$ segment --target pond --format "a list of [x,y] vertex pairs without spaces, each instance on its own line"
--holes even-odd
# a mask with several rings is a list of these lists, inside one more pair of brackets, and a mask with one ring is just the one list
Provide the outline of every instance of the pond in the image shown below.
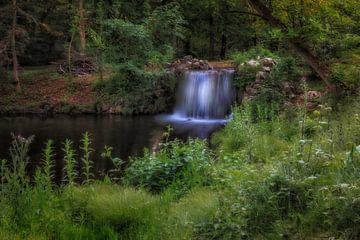
[[170,124],[173,128],[173,136],[182,139],[186,139],[189,137],[206,139],[216,130],[224,125],[224,121],[192,121],[188,119],[178,120],[166,115],[152,116],[80,116],[74,117],[63,115],[59,116],[43,118],[36,116],[8,117],[0,117],[0,158],[9,158],[8,154],[11,141],[11,133],[25,137],[35,135],[29,154],[29,174],[33,175],[37,167],[41,161],[41,152],[47,139],[54,139],[56,156],[55,170],[55,182],[61,182],[64,165],[62,149],[62,144],[65,139],[70,139],[74,144],[78,160],[82,155],[81,150],[79,148],[79,143],[84,133],[89,132],[93,140],[92,146],[95,150],[92,159],[94,163],[94,169],[95,177],[99,178],[102,174],[110,170],[113,166],[112,162],[102,159],[100,155],[105,145],[113,147],[113,155],[127,161],[129,156],[138,156],[142,154],[145,147],[152,149],[160,140],[165,127]]

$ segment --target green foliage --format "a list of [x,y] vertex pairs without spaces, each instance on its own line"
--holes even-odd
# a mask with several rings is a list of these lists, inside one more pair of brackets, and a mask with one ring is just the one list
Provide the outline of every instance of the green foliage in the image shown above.
[[115,226],[120,229],[130,227],[138,227],[145,223],[149,218],[153,218],[156,213],[160,201],[159,197],[153,196],[145,192],[140,190],[128,189],[120,187],[116,187],[111,185],[94,185],[91,190],[92,194],[88,202],[87,209],[90,215],[97,224],[102,224],[106,223]]
[[80,147],[83,151],[83,158],[81,159],[82,161],[83,166],[82,167],[83,169],[84,183],[89,183],[90,179],[94,176],[93,175],[91,171],[93,163],[90,156],[94,149],[91,148],[92,141],[88,132],[86,132],[83,136],[82,141],[81,139],[82,146]]
[[258,46],[253,47],[246,51],[242,52],[236,52],[232,53],[230,57],[232,61],[233,61],[235,65],[240,67],[241,65],[247,61],[251,60],[255,60],[259,58],[267,57],[277,59],[277,56],[270,50],[260,45],[256,45]]
[[155,9],[150,16],[148,22],[148,26],[150,29],[153,40],[154,43],[159,46],[168,44],[177,39],[175,38],[183,39],[185,38],[184,34],[185,30],[184,26],[186,22],[183,17],[180,8],[180,4],[176,2],[171,2],[171,3],[161,6]]
[[51,187],[54,175],[53,170],[54,166],[53,159],[55,155],[54,150],[53,142],[52,140],[48,140],[43,151],[43,171],[45,179],[46,184]]
[[[146,152],[144,157],[134,158],[125,173],[124,182],[113,183],[107,180],[94,182],[81,186],[69,183],[58,188],[48,186],[53,158],[52,141],[47,142],[44,151],[44,168],[38,170],[31,185],[25,171],[30,140],[15,136],[11,149],[12,161],[0,163],[1,182],[0,189],[0,236],[17,239],[183,239],[276,239],[280,238],[299,239],[314,239],[323,236],[345,239],[356,239],[359,235],[359,218],[360,136],[360,115],[356,99],[337,113],[331,112],[331,108],[323,105],[313,112],[306,112],[305,108],[258,118],[253,122],[250,107],[235,108],[233,118],[225,128],[215,136],[217,162],[204,141],[192,140],[185,142],[169,141],[169,131],[164,135],[165,141],[157,154]],[[70,141],[65,141],[64,146],[66,158],[75,160]],[[90,149],[90,138],[85,134],[82,144],[85,154],[82,159],[88,158],[85,149]],[[115,159],[107,146],[102,156],[107,159]]]
[[[359,124],[358,112],[352,104],[349,110],[342,110],[340,118],[334,118],[328,107],[323,106],[312,114],[306,114],[305,121],[301,108],[289,124],[286,115],[281,115],[269,121],[250,122],[248,110],[235,111],[234,119],[226,126],[224,131],[216,137],[221,159],[218,164],[214,178],[220,188],[224,190],[221,211],[214,222],[218,227],[205,226],[202,230],[206,236],[218,239],[230,239],[240,235],[247,239],[262,238],[269,239],[288,236],[292,239],[315,238],[322,234],[336,238],[353,239],[360,234],[356,226],[358,217],[356,196],[359,189],[357,182],[360,156],[359,151],[355,147],[359,148]],[[313,130],[311,134],[301,133],[309,127]],[[351,122],[344,120],[352,115],[355,120]],[[249,156],[258,161],[249,161]],[[336,145],[341,142],[350,144]],[[299,121],[301,125],[293,124]],[[341,128],[342,134],[337,133]],[[289,134],[289,128],[293,129]]]
[[65,163],[64,172],[65,172],[64,181],[66,181],[71,185],[73,185],[77,176],[77,172],[75,170],[76,166],[75,151],[72,146],[72,141],[68,139],[67,138],[63,144],[64,159]]
[[113,20],[108,20],[104,25],[105,31],[105,37],[110,47],[108,48],[107,55],[113,62],[122,63],[129,61],[133,62],[133,64],[144,65],[147,63],[149,56],[149,52],[152,48],[152,44],[149,33],[144,25],[136,24],[120,19],[115,19]]
[[210,153],[205,142],[198,140],[189,140],[186,144],[176,140],[165,143],[161,148],[159,152],[155,155],[146,150],[144,156],[144,157],[132,159],[131,164],[126,170],[125,181],[132,186],[141,186],[153,192],[159,192],[164,190],[168,187],[173,184],[174,190],[180,195],[195,186],[207,184],[210,182],[209,169],[212,161]]
[[360,86],[360,70],[357,64],[347,64],[337,63],[339,64],[334,64],[332,68],[331,80],[337,84],[342,86],[342,88],[351,93],[356,93]]
[[97,82],[94,86],[94,90],[100,93],[106,93],[105,101],[116,106],[121,106],[121,113],[128,114],[146,114],[157,113],[166,109],[172,106],[175,91],[176,77],[171,73],[166,71],[154,72],[145,71],[129,63],[120,66],[117,74],[107,81],[101,82]]

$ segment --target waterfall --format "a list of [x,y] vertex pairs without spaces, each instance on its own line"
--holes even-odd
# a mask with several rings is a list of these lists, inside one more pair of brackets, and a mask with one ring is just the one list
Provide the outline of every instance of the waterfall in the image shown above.
[[232,104],[235,98],[235,94],[232,82],[232,79],[234,74],[234,70],[210,70],[206,71],[189,71],[185,73],[184,79],[181,83],[178,90],[176,104],[174,112],[174,115],[181,118],[210,120],[225,119],[230,112]]

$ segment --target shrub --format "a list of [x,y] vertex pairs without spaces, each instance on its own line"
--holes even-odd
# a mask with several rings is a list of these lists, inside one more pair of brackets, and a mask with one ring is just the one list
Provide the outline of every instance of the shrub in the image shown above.
[[[180,192],[185,191],[195,186],[205,184],[209,181],[209,170],[212,159],[205,142],[200,140],[190,140],[185,143],[184,143],[177,140],[166,143],[156,155],[152,155],[149,151],[145,151],[144,157],[138,158],[133,158],[131,161],[131,165],[127,168],[125,177],[124,179],[127,184],[134,186],[141,186],[154,192],[159,192],[174,184],[175,189]],[[176,186],[186,189],[178,189]]]
[[260,45],[257,46],[252,48],[244,52],[235,52],[231,54],[231,58],[234,63],[238,66],[239,66],[243,63],[252,59],[255,59],[263,57],[277,58],[277,57],[274,53]]
[[105,94],[103,101],[115,106],[121,106],[121,113],[126,114],[151,114],[163,111],[171,107],[174,100],[174,94],[176,82],[176,77],[171,73],[166,71],[152,72],[145,71],[130,63],[119,66],[118,73],[109,80],[108,81],[98,82],[94,86],[94,90],[101,94]]
[[330,79],[335,83],[342,86],[346,91],[351,92],[349,93],[354,92],[358,90],[360,86],[360,70],[358,66],[353,64],[346,64],[338,63],[333,65],[331,74]]

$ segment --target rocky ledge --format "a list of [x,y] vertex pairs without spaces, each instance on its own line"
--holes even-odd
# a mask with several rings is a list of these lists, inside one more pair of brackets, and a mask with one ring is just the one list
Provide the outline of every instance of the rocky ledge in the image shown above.
[[171,70],[172,72],[179,73],[189,70],[212,70],[213,68],[209,63],[207,60],[203,60],[195,58],[194,58],[190,55],[188,55],[181,59],[179,59],[174,62],[170,64],[168,64],[167,68]]
[[277,64],[276,60],[275,60],[271,58],[265,57],[263,58],[259,58],[256,60],[250,60],[241,64],[240,66],[246,66],[258,69],[255,76],[255,80],[248,85],[246,86],[245,90],[242,95],[241,102],[244,102],[252,98],[257,92],[260,87],[262,82],[267,76],[271,71],[272,68]]

